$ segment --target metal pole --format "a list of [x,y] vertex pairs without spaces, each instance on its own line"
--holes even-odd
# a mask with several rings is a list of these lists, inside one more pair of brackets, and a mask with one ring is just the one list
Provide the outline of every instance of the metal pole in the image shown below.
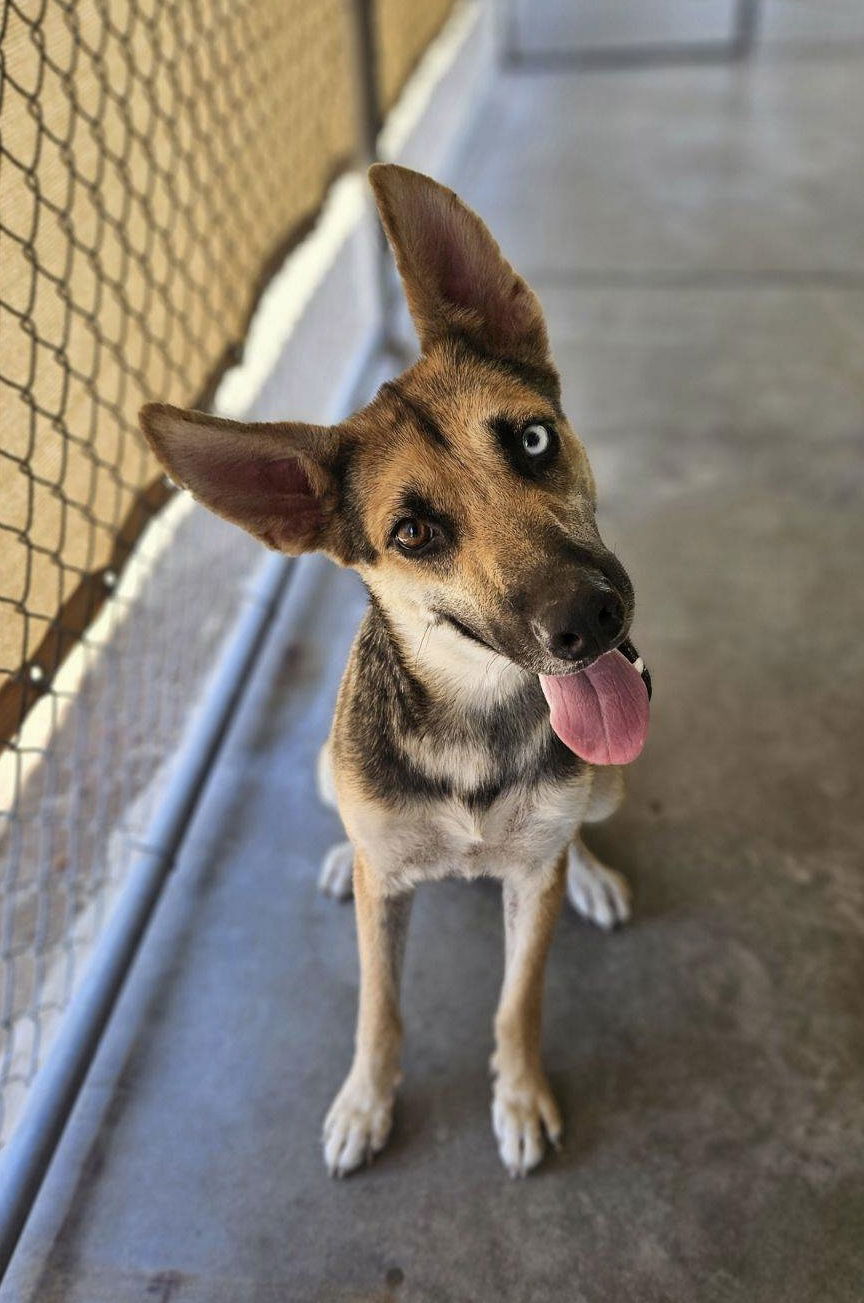
[[[357,152],[359,165],[366,169],[378,160],[378,137],[381,126],[381,110],[378,97],[377,48],[375,39],[373,6],[370,0],[348,0],[354,40],[354,60],[358,126]],[[375,221],[375,277],[380,318],[377,348],[381,354],[390,352],[401,358],[406,352],[405,343],[399,339],[396,327],[397,295],[389,247],[381,224]]]
[[737,0],[735,16],[735,31],[733,41],[736,57],[743,58],[751,53],[757,37],[761,13],[761,0]]
[[501,35],[500,40],[500,57],[502,64],[507,65],[518,62],[520,46],[520,27],[518,7],[519,0],[503,0],[500,11],[501,15],[499,22]]

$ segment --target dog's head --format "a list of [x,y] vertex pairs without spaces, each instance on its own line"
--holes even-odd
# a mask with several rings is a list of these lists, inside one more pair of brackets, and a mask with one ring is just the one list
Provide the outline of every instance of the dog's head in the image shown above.
[[[626,640],[633,613],[633,589],[624,568],[602,542],[595,521],[595,486],[583,445],[577,439],[560,406],[560,380],[551,358],[544,318],[535,294],[507,262],[482,221],[455,194],[427,177],[392,165],[378,165],[370,173],[382,220],[393,248],[421,345],[421,355],[398,379],[384,385],[368,406],[335,428],[289,423],[251,426],[153,404],[142,411],[142,429],[172,479],[189,488],[204,505],[239,524],[269,545],[292,554],[317,549],[357,569],[397,627],[421,636],[425,628],[446,623],[457,636],[485,652],[488,648],[541,678],[555,718],[558,675],[572,680]],[[557,700],[558,720],[575,710],[575,700]],[[608,690],[613,695],[625,691],[617,678]]]

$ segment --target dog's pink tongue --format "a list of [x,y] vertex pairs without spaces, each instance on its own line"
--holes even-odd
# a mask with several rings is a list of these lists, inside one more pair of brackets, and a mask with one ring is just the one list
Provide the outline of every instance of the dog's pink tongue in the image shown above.
[[639,755],[646,739],[649,719],[649,700],[647,690],[640,674],[620,652],[614,651],[602,656],[588,668],[572,675],[540,676],[541,685],[550,709],[550,721],[555,734],[576,754],[592,764],[628,764]]

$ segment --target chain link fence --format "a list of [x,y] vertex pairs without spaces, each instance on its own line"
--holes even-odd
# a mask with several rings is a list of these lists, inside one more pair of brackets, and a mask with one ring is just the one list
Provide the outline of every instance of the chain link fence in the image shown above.
[[[0,23],[0,745],[0,1144],[8,1135],[122,881],[131,843],[148,827],[171,756],[261,552],[253,542],[171,490],[137,433],[137,409],[150,398],[205,407],[224,371],[239,358],[250,317],[268,279],[312,224],[332,181],[353,163],[361,133],[357,117],[356,13],[342,0],[6,0]],[[355,0],[373,5],[366,18],[376,39],[374,93],[382,121],[453,0]]]

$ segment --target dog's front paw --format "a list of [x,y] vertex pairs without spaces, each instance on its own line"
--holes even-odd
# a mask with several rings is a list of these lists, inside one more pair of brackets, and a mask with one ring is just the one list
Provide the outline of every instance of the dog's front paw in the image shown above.
[[320,892],[340,900],[350,899],[353,893],[353,874],[354,848],[348,840],[332,847],[325,857],[319,875],[318,884]]
[[322,1139],[326,1166],[331,1176],[344,1176],[370,1161],[385,1145],[392,1126],[394,1090],[384,1091],[349,1075],[333,1103],[325,1120]]
[[605,930],[610,930],[627,922],[631,915],[631,895],[629,885],[621,874],[607,867],[580,842],[572,844],[568,852],[567,875],[567,895],[570,903],[577,913]]
[[540,1163],[545,1151],[544,1132],[555,1149],[560,1146],[562,1131],[560,1112],[543,1073],[531,1078],[513,1081],[499,1077],[494,1086],[492,1109],[493,1126],[501,1159],[511,1177],[523,1177]]

